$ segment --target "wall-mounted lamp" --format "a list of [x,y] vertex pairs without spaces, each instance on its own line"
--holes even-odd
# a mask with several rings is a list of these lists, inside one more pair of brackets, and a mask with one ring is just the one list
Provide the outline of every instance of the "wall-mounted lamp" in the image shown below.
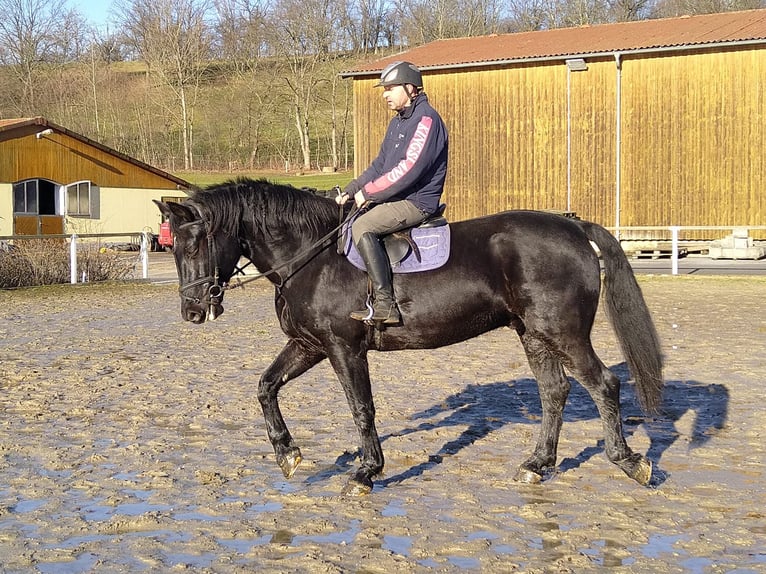
[[36,139],[40,139],[45,136],[50,135],[54,133],[52,129],[49,128],[35,134]]
[[569,59],[565,61],[568,70],[573,72],[578,71],[585,71],[588,69],[585,60],[581,58],[575,59]]

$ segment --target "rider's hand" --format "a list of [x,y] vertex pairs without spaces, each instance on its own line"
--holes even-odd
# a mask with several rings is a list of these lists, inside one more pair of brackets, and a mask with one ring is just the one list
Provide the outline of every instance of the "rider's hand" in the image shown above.
[[344,193],[337,195],[335,198],[335,200],[338,205],[342,205],[346,203],[349,199],[349,195],[345,193]]
[[366,204],[367,204],[369,200],[365,197],[362,191],[360,190],[355,193],[354,198],[355,201],[358,208],[362,208]]

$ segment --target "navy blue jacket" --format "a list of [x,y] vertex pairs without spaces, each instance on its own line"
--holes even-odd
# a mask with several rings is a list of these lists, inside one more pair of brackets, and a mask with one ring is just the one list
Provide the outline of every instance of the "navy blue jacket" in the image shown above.
[[438,208],[446,177],[448,157],[448,135],[446,127],[440,116],[431,106],[425,93],[420,93],[409,106],[398,112],[389,125],[378,155],[371,164],[357,179],[365,198],[376,203],[406,199],[411,200],[423,213],[431,215]]

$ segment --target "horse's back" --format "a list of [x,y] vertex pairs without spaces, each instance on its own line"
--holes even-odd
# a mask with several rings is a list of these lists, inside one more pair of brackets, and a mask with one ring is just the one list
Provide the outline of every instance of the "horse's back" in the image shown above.
[[453,264],[457,267],[469,266],[478,270],[482,268],[491,275],[495,275],[500,271],[515,277],[522,273],[526,279],[548,282],[561,276],[586,274],[600,282],[598,258],[577,220],[548,212],[521,210],[512,210],[452,224]]
[[502,326],[520,326],[557,330],[564,322],[579,325],[577,331],[588,332],[597,306],[600,287],[600,270],[597,256],[577,222],[554,214],[530,211],[509,211],[452,224],[452,245],[449,262],[438,270],[395,277],[396,297],[404,316],[404,328],[387,329],[380,342],[387,349],[437,346],[467,339]]

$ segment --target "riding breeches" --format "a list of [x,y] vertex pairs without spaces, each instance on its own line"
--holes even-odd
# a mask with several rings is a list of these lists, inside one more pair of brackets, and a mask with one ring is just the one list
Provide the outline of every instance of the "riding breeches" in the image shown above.
[[367,233],[372,233],[377,236],[383,236],[404,229],[416,226],[428,216],[408,200],[398,201],[378,204],[357,218],[352,225],[352,237],[355,244]]

